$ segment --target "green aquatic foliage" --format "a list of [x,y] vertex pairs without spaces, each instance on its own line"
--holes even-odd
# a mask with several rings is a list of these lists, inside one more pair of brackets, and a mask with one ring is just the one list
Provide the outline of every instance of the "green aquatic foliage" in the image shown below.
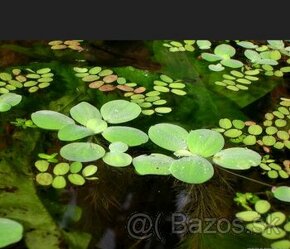
[[267,175],[269,178],[274,179],[278,178],[287,179],[289,178],[289,174],[287,169],[286,169],[285,165],[282,166],[277,163],[275,159],[271,159],[270,156],[271,155],[264,155],[262,159],[261,163],[259,166],[263,172],[262,174]]
[[53,163],[57,163],[58,161],[58,159],[56,158],[58,154],[58,153],[47,154],[45,153],[39,153],[38,156],[40,159],[43,159],[47,161],[48,162]]
[[0,218],[0,248],[3,248],[15,243],[21,240],[23,236],[23,226],[19,223],[16,221],[10,219],[4,218]]
[[92,89],[97,89],[103,92],[109,92],[117,90],[123,92],[124,97],[129,98],[131,102],[138,104],[142,109],[142,113],[145,115],[151,115],[155,113],[164,114],[168,113],[173,110],[169,107],[163,106],[168,102],[161,97],[164,94],[172,93],[176,95],[182,96],[186,95],[186,91],[183,89],[187,86],[179,80],[174,80],[168,76],[163,74],[160,75],[159,79],[153,81],[154,85],[152,91],[148,91],[144,86],[138,86],[138,84],[134,82],[127,82],[126,78],[118,76],[118,74],[111,69],[104,69],[98,66],[90,68],[86,68],[74,67],[75,76],[81,78],[83,82],[88,83],[88,87]]
[[220,128],[214,129],[220,132],[231,141],[237,143],[243,143],[248,146],[257,145],[255,144],[262,146],[266,152],[269,152],[269,148],[272,147],[279,150],[286,148],[286,149],[290,149],[289,121],[290,117],[290,99],[285,98],[281,98],[280,104],[275,111],[271,112],[265,114],[265,118],[263,122],[259,125],[252,121],[232,120],[232,121],[226,118],[220,120],[219,123]]
[[163,46],[168,48],[170,52],[185,52],[183,51],[191,52],[195,51],[195,49],[194,45],[196,41],[194,40],[184,40],[182,41],[171,41],[164,43],[163,42]]
[[280,186],[278,187],[274,187],[272,190],[273,194],[275,198],[281,201],[288,202],[290,202],[290,187],[286,186]]
[[[261,199],[258,197],[252,194],[252,196],[255,196],[255,200],[250,203],[246,208],[248,210],[239,212],[236,215],[236,217],[244,222],[247,222],[245,226],[250,232],[254,233],[259,234],[270,241],[279,240],[275,242],[271,242],[271,248],[275,249],[286,248],[290,248],[286,246],[288,246],[290,242],[289,238],[290,236],[290,226],[289,217],[284,213],[280,211],[275,210],[272,206],[269,201]],[[239,193],[237,195],[241,196],[246,195]],[[238,200],[236,196],[235,201]],[[248,196],[251,193],[247,193]]]
[[65,162],[55,163],[50,164],[47,160],[37,160],[34,165],[39,172],[36,176],[36,180],[39,185],[46,186],[51,186],[57,189],[62,189],[66,187],[68,182],[74,185],[80,186],[85,184],[86,180],[97,180],[98,178],[94,176],[97,172],[97,166],[93,165],[89,165],[85,166],[80,162],[73,162],[69,164]]
[[31,93],[37,92],[38,90],[43,89],[49,87],[53,80],[54,74],[52,73],[50,68],[42,68],[35,70],[29,68],[23,69],[14,68],[11,72],[0,72],[0,94],[4,94],[13,91],[17,91],[23,89],[27,89],[28,92]]
[[[239,68],[243,66],[243,63],[240,61],[232,58],[236,53],[236,52],[235,48],[230,45],[226,44],[221,44],[217,46],[216,46],[213,52],[215,53],[202,53],[201,56],[204,60],[211,62],[220,62],[221,65],[224,66],[232,68]],[[211,69],[212,71],[212,67],[208,67]],[[215,70],[218,71],[220,70]]]
[[22,96],[14,93],[6,93],[1,95],[0,96],[0,112],[5,112],[9,111],[12,107],[17,105],[21,102],[22,98]]
[[160,147],[173,152],[176,157],[181,157],[180,159],[176,159],[160,154],[142,155],[133,159],[133,164],[137,172],[143,175],[150,174],[157,174],[166,175],[170,174],[181,181],[192,184],[200,184],[205,182],[212,178],[214,174],[214,169],[211,163],[214,163],[222,167],[238,170],[248,169],[249,167],[259,165],[261,158],[259,154],[253,151],[243,148],[235,148],[222,150],[224,146],[224,139],[218,132],[206,129],[201,129],[190,131],[189,133],[183,128],[176,125],[165,123],[161,123],[150,127],[148,133],[150,140]]
[[[58,130],[58,138],[63,141],[73,141],[85,138],[89,136],[91,137],[100,134],[108,141],[112,143],[117,142],[121,142],[130,147],[140,145],[148,141],[148,136],[143,132],[135,128],[123,126],[112,126],[108,127],[108,124],[116,124],[128,122],[138,117],[141,113],[141,109],[137,104],[123,100],[116,100],[105,103],[101,108],[100,111],[92,105],[86,102],[82,102],[71,108],[70,111],[71,118],[63,114],[57,112],[44,110],[45,111],[38,111],[32,114],[31,117],[34,123],[40,128],[52,130]],[[132,159],[126,153],[113,151],[106,153],[102,145],[90,142],[74,142],[66,145],[61,148],[60,153],[62,157],[70,161],[87,162],[94,161],[102,158],[108,164],[112,166],[123,165],[121,166],[126,166],[130,164]],[[80,124],[82,125],[77,125],[75,121]]]
[[64,41],[60,40],[53,40],[55,41],[51,41],[47,44],[51,47],[52,50],[64,50],[69,49],[74,50],[80,52],[82,52],[84,49],[81,45],[82,40],[68,40]]

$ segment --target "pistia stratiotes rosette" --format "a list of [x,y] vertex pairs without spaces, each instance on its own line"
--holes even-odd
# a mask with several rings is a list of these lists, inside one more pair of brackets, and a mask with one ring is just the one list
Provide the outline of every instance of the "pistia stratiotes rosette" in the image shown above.
[[214,170],[212,162],[224,168],[236,170],[246,170],[253,166],[258,166],[261,160],[261,156],[255,152],[246,148],[233,148],[223,149],[224,145],[224,139],[222,135],[215,131],[204,129],[193,130],[188,132],[183,128],[176,125],[166,123],[162,123],[150,127],[148,134],[151,141],[160,147],[173,152],[178,159],[161,154],[142,155],[133,159],[133,164],[137,172],[142,175],[152,174],[161,175],[171,175],[184,182],[192,184],[200,184],[205,182],[212,178],[214,174]]
[[58,131],[58,138],[63,141],[73,141],[101,134],[108,141],[112,143],[109,148],[110,152],[106,152],[101,144],[90,142],[76,142],[70,143],[62,147],[60,151],[60,155],[67,160],[79,162],[88,162],[95,161],[101,158],[109,165],[117,167],[129,166],[132,160],[131,156],[125,153],[128,147],[137,146],[147,142],[148,138],[147,134],[138,129],[125,126],[112,126],[108,127],[108,124],[118,124],[130,121],[138,117],[141,112],[141,108],[135,103],[123,100],[115,100],[106,103],[101,107],[100,111],[92,105],[86,102],[82,102],[71,108],[70,111],[71,118],[63,114],[53,111],[47,110],[37,111],[31,115],[32,121],[39,127],[43,129],[54,130]]

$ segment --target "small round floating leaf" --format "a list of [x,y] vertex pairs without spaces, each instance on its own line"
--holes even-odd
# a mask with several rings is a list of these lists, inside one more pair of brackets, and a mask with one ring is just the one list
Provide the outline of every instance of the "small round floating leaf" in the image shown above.
[[231,80],[235,80],[236,78],[230,75],[226,74],[224,74],[223,77],[225,79]]
[[272,189],[272,191],[274,195],[275,198],[282,201],[286,202],[290,202],[290,187],[286,186],[279,186],[281,187],[276,187]]
[[252,125],[248,127],[248,130],[249,134],[254,135],[259,135],[261,134],[263,130],[261,126],[257,125]]
[[101,73],[102,68],[97,66],[98,67],[94,67],[89,70],[89,74],[90,74],[94,75],[99,73],[100,71]]
[[219,56],[224,57],[222,58],[228,57],[232,57],[236,52],[235,48],[227,44],[221,44],[219,45],[214,49],[214,53]]
[[275,137],[271,136],[263,136],[262,141],[264,145],[268,146],[272,146],[274,145],[276,141]]
[[126,79],[122,77],[120,77],[117,79],[117,83],[120,84],[125,84],[126,83]]
[[244,211],[236,213],[236,217],[241,220],[246,222],[250,222],[258,220],[261,216],[258,212],[254,211]]
[[87,122],[92,119],[100,119],[102,118],[100,113],[98,109],[94,106],[86,102],[82,102],[78,104],[70,109],[70,115],[79,123],[85,126],[86,126]]
[[245,126],[245,122],[241,120],[233,120],[232,123],[235,128],[239,129],[243,129]]
[[70,118],[60,113],[48,110],[42,110],[44,111],[39,111],[32,113],[31,118],[34,124],[43,129],[54,130],[59,130],[65,126],[67,125],[74,124],[74,121]]
[[124,167],[130,165],[132,161],[132,157],[128,154],[127,153],[115,152],[107,152],[103,158],[102,158],[105,163],[111,166],[116,167]]
[[207,40],[197,40],[197,42],[196,42],[199,48],[200,49],[204,50],[205,49],[209,49],[211,46],[211,42]]
[[182,90],[178,89],[172,89],[171,92],[177,95],[182,96],[186,95],[186,92]]
[[73,162],[72,164],[71,162],[70,168],[70,172],[72,173],[76,173],[80,172],[83,166],[81,162]]
[[95,81],[89,84],[89,88],[96,89],[102,86],[103,84],[104,86],[104,82],[102,81]]
[[147,95],[145,96],[152,97],[160,95],[160,92],[156,91],[151,91],[145,94]]
[[67,163],[60,163],[56,164],[53,170],[53,173],[56,175],[64,175],[68,173],[70,168],[69,164]]
[[271,170],[267,172],[268,177],[272,179],[275,179],[279,177],[277,176],[279,176],[277,171],[275,170]]
[[268,239],[273,239],[271,240],[279,239],[285,237],[286,233],[285,231],[280,228],[276,227],[268,227],[267,230],[266,228],[262,234],[262,236]]
[[160,78],[161,80],[168,83],[172,83],[173,81],[173,79],[166,75],[161,75]]
[[286,219],[286,215],[284,213],[280,212],[274,212],[270,214],[269,214],[266,219],[267,223],[271,225],[272,226],[278,226],[284,223]]
[[12,106],[10,104],[6,103],[1,103],[0,101],[0,112],[5,112],[10,110]]
[[250,231],[256,233],[261,233],[267,228],[267,224],[263,222],[252,222],[254,223],[250,223],[246,225],[246,228]]
[[245,41],[241,41],[236,44],[245,48],[252,49],[253,49],[257,47],[258,46],[254,44],[251,42]]
[[137,146],[145,143],[149,140],[147,134],[140,130],[135,128],[122,126],[111,126],[106,129],[102,134],[103,137],[108,141],[112,143],[115,142],[122,142],[128,145],[129,146]]
[[5,218],[0,218],[0,248],[3,248],[15,243],[21,240],[23,235],[23,226],[19,223],[13,220]]
[[96,75],[88,75],[84,77],[81,79],[85,82],[92,82],[98,80],[100,77]]
[[82,162],[88,162],[97,160],[105,155],[105,151],[102,147],[98,145],[93,143],[77,142],[76,143],[72,143],[68,144],[61,148],[60,153],[62,157],[68,160]]
[[0,79],[4,81],[8,81],[12,79],[12,78],[11,74],[3,72],[4,73],[0,73]]
[[266,130],[265,130],[268,135],[272,135],[278,132],[278,129],[276,127],[270,126],[271,127],[267,127]]
[[248,169],[253,166],[258,166],[261,162],[261,157],[257,152],[250,150],[246,148],[242,148],[236,147],[238,148],[231,148],[223,150],[214,155],[213,159],[214,163],[215,163],[225,168],[237,170],[244,170]]
[[282,140],[288,140],[289,138],[289,133],[285,131],[278,131],[277,133],[277,137]]
[[37,80],[39,81],[38,82],[44,83],[48,83],[53,81],[53,79],[51,78],[41,78]]
[[72,184],[77,185],[83,185],[85,184],[85,180],[81,175],[77,174],[69,174],[68,177],[68,179]]
[[256,144],[256,137],[253,135],[249,135],[247,136],[243,139],[243,143],[246,145],[252,145]]
[[150,109],[151,110],[144,110],[143,109],[142,114],[146,115],[150,116],[148,115],[152,115],[156,112],[155,111]]
[[151,97],[147,97],[146,96],[145,101],[149,102],[153,102],[158,100],[161,98],[158,96],[149,96]]
[[245,71],[245,74],[253,76],[251,75],[258,75],[260,73],[259,69],[253,69],[255,70],[251,70]]
[[179,180],[187,183],[194,184],[200,184],[205,182],[212,178],[214,174],[214,170],[213,167],[209,161],[203,158],[196,155],[186,157],[173,161],[169,169],[172,175]]
[[53,179],[52,186],[52,187],[58,189],[62,189],[66,187],[66,181],[64,177],[62,176],[57,176]]
[[94,134],[97,134],[102,132],[106,129],[107,129],[108,126],[106,122],[105,121],[98,118],[94,118],[89,120],[88,120],[86,124],[86,127],[91,130],[92,130]]
[[106,70],[102,70],[99,74],[99,76],[103,76],[101,77],[107,76],[113,74],[113,71],[109,69],[104,69]]
[[290,247],[290,240],[282,240],[275,242],[271,244],[271,248],[274,249],[289,249]]
[[51,174],[47,173],[40,173],[36,175],[36,181],[41,185],[46,186],[51,185],[51,184],[53,180],[53,178]]
[[116,75],[107,75],[109,76],[105,76],[103,79],[104,82],[106,83],[110,83],[115,82],[118,78],[118,76]]
[[170,175],[171,173],[169,170],[171,164],[174,160],[170,157],[162,154],[153,154],[149,155],[142,155],[134,158],[133,160],[133,164],[137,173],[141,175]]
[[239,88],[236,86],[228,85],[230,86],[225,87],[228,89],[232,91],[239,91]]
[[219,126],[224,129],[230,129],[232,127],[232,123],[229,119],[225,118],[224,119],[220,119],[219,122]]
[[179,126],[167,123],[161,123],[150,127],[149,131],[148,132],[149,137],[154,143],[163,148],[168,150],[173,151],[183,150],[187,148],[187,140],[188,132],[183,128]]
[[240,136],[242,135],[242,131],[237,129],[230,129],[226,131],[225,131],[224,135],[231,138],[235,138]]
[[154,90],[161,92],[169,92],[170,91],[169,88],[162,86],[154,86],[154,88],[153,86]]
[[122,123],[130,121],[136,118],[140,115],[141,111],[141,110],[140,106],[134,103],[128,102],[130,101],[120,100],[116,100],[108,102],[101,107],[101,113],[104,119],[105,120],[109,123],[114,124]]
[[85,167],[82,171],[82,175],[85,177],[89,177],[93,175],[97,172],[98,169],[97,166],[93,165],[89,165]]
[[36,85],[39,83],[36,81],[28,81],[24,83],[24,87],[31,87]]
[[154,109],[155,111],[155,112],[163,114],[170,113],[172,110],[172,108],[168,107],[158,107]]
[[37,70],[37,72],[35,73],[40,74],[45,74],[50,72],[52,70],[49,68],[44,68]]
[[86,68],[74,67],[73,70],[78,73],[84,73],[88,72],[88,69]]
[[279,170],[279,176],[284,179],[288,179],[289,178],[289,174],[285,171],[283,170]]
[[290,232],[290,222],[287,222],[284,226],[284,230],[288,232]]
[[44,172],[48,170],[49,164],[46,160],[39,160],[35,162],[35,166],[40,172]]
[[114,142],[110,144],[109,147],[110,151],[113,152],[126,152],[128,149],[128,145],[122,142]]
[[[149,102],[142,102],[144,103],[139,103],[140,107],[144,108],[148,108],[152,107],[152,103]],[[163,100],[158,100],[154,102],[153,103],[154,103],[158,101],[162,101]],[[143,111],[142,112],[143,114]]]
[[271,204],[268,201],[264,200],[260,200],[256,202],[255,205],[255,209],[258,213],[263,214],[267,213],[270,209],[271,208]]
[[[204,60],[211,62],[213,62],[218,61],[222,59],[220,56],[214,54],[208,53],[202,53],[201,56]],[[218,64],[216,65],[209,65],[212,66],[218,66],[223,68],[222,71],[224,68],[220,65],[222,64]],[[210,67],[211,71],[212,69]],[[215,70],[213,70],[213,71],[217,71]],[[221,71],[220,69],[219,71]]]
[[6,93],[0,96],[0,102],[10,104],[8,105],[14,106],[18,105],[21,101],[22,100],[22,96],[14,93]]
[[239,79],[237,79],[237,82],[243,84],[251,84],[251,81],[247,79],[243,78]]
[[190,151],[194,154],[201,155],[199,156],[205,157],[209,157],[215,154],[221,150],[224,146],[224,140],[223,136],[219,133],[218,132],[206,129],[199,129],[190,132],[187,138],[187,144]]
[[181,83],[172,83],[168,86],[171,88],[174,88],[181,89],[185,87],[185,84]]

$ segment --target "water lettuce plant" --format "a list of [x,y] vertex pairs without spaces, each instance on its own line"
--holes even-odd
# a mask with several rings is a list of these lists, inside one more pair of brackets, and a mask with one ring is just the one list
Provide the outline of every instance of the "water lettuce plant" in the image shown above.
[[[92,105],[86,102],[82,102],[78,104],[70,109],[70,114],[72,118],[60,113],[48,110],[38,111],[32,114],[31,117],[36,126],[43,129],[54,130],[58,131],[58,138],[63,141],[73,141],[82,139],[87,137],[91,137],[100,134],[110,143],[118,142],[122,142],[123,146],[121,150],[116,150],[116,148],[120,148],[114,144],[110,147],[111,151],[107,154],[102,144],[90,142],[78,142],[70,143],[62,147],[60,151],[61,156],[67,160],[81,162],[88,162],[97,160],[101,158],[112,166],[127,166],[132,161],[128,160],[128,155],[124,153],[126,150],[122,151],[124,146],[136,146],[148,142],[148,136],[143,132],[135,128],[124,126],[109,126],[109,124],[118,124],[130,121],[138,117],[141,112],[141,108],[135,103],[123,100],[115,100],[108,102],[101,107],[100,111]],[[114,158],[111,153],[115,153]]]
[[261,158],[259,154],[246,148],[231,148],[223,149],[224,145],[224,138],[218,132],[206,129],[193,130],[188,132],[183,128],[174,124],[162,123],[150,127],[148,134],[151,141],[160,147],[173,152],[177,159],[161,154],[142,155],[133,159],[133,164],[137,172],[142,175],[152,174],[171,175],[184,182],[194,184],[200,184],[205,182],[212,178],[214,173],[213,163],[227,169],[240,170],[245,170],[260,164]]

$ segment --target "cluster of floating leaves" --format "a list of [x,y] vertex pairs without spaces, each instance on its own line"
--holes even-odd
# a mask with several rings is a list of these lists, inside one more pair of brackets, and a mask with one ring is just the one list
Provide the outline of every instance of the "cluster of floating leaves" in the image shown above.
[[195,44],[199,49],[204,50],[210,49],[212,44],[211,43],[209,40],[184,40],[182,41],[171,41],[164,43],[163,42],[163,46],[168,48],[170,52],[182,52],[186,51],[191,52],[195,51]]
[[33,93],[39,90],[40,89],[46,88],[50,85],[53,80],[53,78],[54,74],[52,73],[50,68],[42,68],[35,71],[31,69],[27,68],[28,69],[23,70],[16,68],[14,69],[13,69],[11,73],[5,72],[1,72],[0,75],[0,94],[4,94],[18,89],[27,88],[29,93]]
[[168,102],[160,97],[161,93],[167,93],[171,92],[177,95],[184,95],[187,93],[181,89],[185,88],[185,84],[180,81],[175,81],[166,75],[161,75],[159,80],[154,80],[154,91],[148,91],[144,86],[139,86],[134,82],[128,82],[124,77],[120,77],[110,69],[103,69],[97,66],[89,69],[87,68],[74,67],[75,75],[80,78],[85,82],[89,84],[88,87],[92,89],[97,89],[103,92],[108,92],[116,90],[120,90],[124,93],[124,97],[130,98],[130,101],[139,105],[143,109],[142,113],[145,115],[151,115],[155,113],[165,114],[170,112],[173,110],[169,107],[162,106]]
[[283,162],[283,166],[281,166],[277,163],[275,159],[271,159],[269,155],[265,155],[262,159],[261,164],[258,166],[263,170],[263,174],[267,175],[269,178],[274,179],[278,178],[279,177],[283,179],[285,179],[289,178],[290,173],[289,166],[289,162],[290,161],[286,160]]
[[35,166],[40,173],[36,174],[36,179],[37,183],[43,186],[48,186],[52,185],[52,187],[58,189],[62,189],[66,187],[68,182],[74,185],[80,186],[85,184],[86,180],[95,180],[99,178],[93,176],[97,171],[97,166],[93,165],[88,165],[84,167],[81,162],[73,162],[69,164],[65,162],[57,163],[52,168],[50,164],[47,160],[39,160],[35,162]]
[[241,71],[233,70],[228,74],[223,74],[223,80],[221,81],[216,81],[215,84],[219,86],[222,86],[232,91],[247,90],[248,90],[250,84],[254,81],[255,81],[259,80],[258,75],[260,74],[260,70],[256,69],[243,71],[243,68]]
[[80,52],[84,50],[81,46],[81,44],[82,40],[68,40],[64,41],[60,40],[49,41],[48,45],[50,45],[52,50],[62,50],[69,49],[74,50]]
[[22,98],[22,96],[14,93],[6,93],[1,95],[0,96],[0,112],[4,112],[9,111],[12,107],[17,105],[21,102]]
[[262,125],[259,125],[252,121],[248,121],[234,120],[232,121],[226,118],[220,120],[219,123],[220,128],[214,129],[222,133],[227,137],[233,142],[238,143],[243,143],[248,146],[257,144],[263,147],[266,152],[270,152],[269,147],[273,147],[277,149],[281,149],[286,148],[290,149],[290,132],[289,128],[290,110],[290,99],[285,98],[281,98],[280,104],[276,110],[271,113],[265,113],[265,119]]
[[[236,215],[237,218],[246,223],[246,228],[251,232],[257,234],[261,234],[263,237],[272,241],[277,239],[277,241],[271,243],[271,248],[276,249],[285,249],[290,247],[290,242],[289,238],[290,232],[290,224],[289,217],[286,216],[286,214],[280,211],[274,211],[270,203],[266,200],[260,199],[257,195],[253,202],[253,199],[250,205],[247,206],[247,210],[239,212]],[[240,205],[239,201],[243,200],[245,194],[238,193],[235,201]]]

